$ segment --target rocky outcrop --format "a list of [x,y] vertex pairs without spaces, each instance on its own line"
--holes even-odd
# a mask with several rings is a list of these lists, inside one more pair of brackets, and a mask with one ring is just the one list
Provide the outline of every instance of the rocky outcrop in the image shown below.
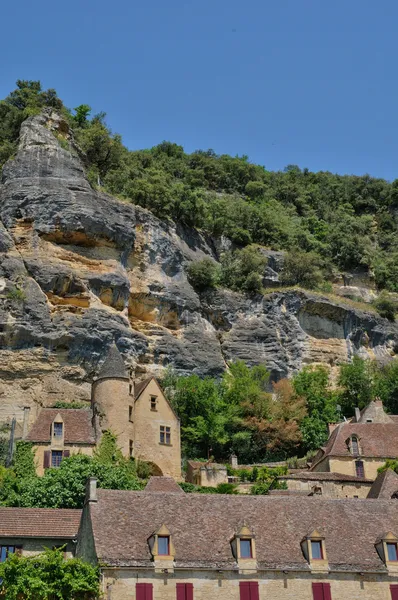
[[[22,411],[24,404],[41,403],[49,405],[58,400],[89,399],[89,383],[96,373],[111,343],[115,341],[130,368],[140,377],[147,372],[157,374],[170,365],[180,372],[219,375],[230,361],[241,359],[250,364],[266,363],[274,381],[289,375],[307,363],[320,362],[335,365],[356,353],[384,360],[394,354],[398,339],[398,328],[373,314],[297,290],[250,297],[224,290],[198,294],[188,282],[185,272],[187,262],[209,256],[216,260],[227,240],[211,240],[196,231],[161,221],[148,211],[92,189],[86,178],[78,150],[69,138],[70,152],[60,145],[56,137],[68,130],[58,115],[43,114],[29,119],[22,125],[19,152],[3,169],[0,191],[0,336],[1,357],[0,416]],[[282,253],[268,252],[268,267],[277,277],[283,257]]]

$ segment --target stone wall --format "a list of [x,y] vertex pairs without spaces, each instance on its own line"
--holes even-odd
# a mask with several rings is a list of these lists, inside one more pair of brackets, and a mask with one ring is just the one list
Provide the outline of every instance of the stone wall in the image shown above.
[[63,546],[66,543],[66,558],[72,558],[75,551],[75,545],[70,541],[54,538],[55,539],[43,538],[44,539],[36,538],[32,539],[22,538],[0,538],[0,546],[4,545],[11,546],[22,546],[22,556],[32,556],[43,552],[44,548],[51,548]]
[[287,476],[279,479],[286,482],[289,490],[305,491],[309,493],[314,490],[315,487],[320,489],[323,496],[329,498],[352,498],[356,497],[361,498],[366,498],[371,487],[372,483],[359,483],[340,481],[310,480],[291,479]]
[[240,600],[239,581],[255,581],[259,582],[260,600],[313,600],[312,589],[312,582],[330,582],[333,600],[391,600],[390,584],[398,582],[398,578],[394,577],[351,574],[329,574],[324,577],[314,574],[271,572],[251,577],[232,573],[186,571],[172,574],[156,575],[152,572],[137,571],[125,569],[120,569],[116,571],[104,570],[103,592],[107,600],[136,600],[135,587],[137,582],[153,584],[153,600],[176,600],[176,583],[192,583],[194,587],[194,600]]
[[53,447],[49,444],[38,444],[34,446],[35,458],[36,471],[37,475],[42,476],[44,473],[44,452],[52,449],[57,450],[61,449],[70,451],[70,455],[78,454],[82,454],[86,455],[91,456],[93,455],[94,447],[93,445],[88,446],[80,445],[71,445],[67,444],[61,448],[57,446],[58,447]]

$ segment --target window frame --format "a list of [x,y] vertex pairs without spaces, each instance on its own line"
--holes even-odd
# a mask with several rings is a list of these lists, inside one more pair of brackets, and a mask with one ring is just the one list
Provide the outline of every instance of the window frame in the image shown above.
[[[51,468],[59,468],[64,456],[63,455],[63,451],[61,450],[51,450],[51,454],[50,459],[51,459],[50,464]],[[59,461],[57,460],[54,461],[53,458],[56,454],[56,459],[59,459]],[[54,462],[56,463],[58,464],[54,464]]]
[[[315,540],[308,540],[310,541],[311,549],[311,560],[314,561],[323,561],[324,559],[323,545],[322,540],[317,540],[313,539]],[[320,555],[319,557],[315,557],[314,554],[313,549],[313,545],[317,545],[319,547]]]
[[159,443],[163,445],[167,445],[170,446],[171,444],[171,427],[164,425],[160,425],[160,432]]
[[[18,553],[22,553],[22,547],[21,545],[9,544],[10,545],[4,544],[0,544],[0,563],[2,563],[6,561],[10,554]],[[3,549],[5,549],[4,559],[2,558],[3,556]],[[10,549],[12,549],[11,553]]]
[[[168,535],[158,535],[157,538],[157,555],[160,556],[170,556],[170,536]],[[159,540],[166,540],[167,548],[167,552],[160,552],[160,547]]]
[[[53,438],[58,439],[58,440],[63,438],[64,434],[64,426],[63,422],[54,422],[53,425]],[[56,433],[56,428],[60,428],[60,433]]]
[[151,395],[150,398],[150,410],[156,412],[157,410],[157,405],[158,397],[155,395]]
[[[253,554],[252,539],[250,538],[239,538],[239,558],[243,560],[248,560],[253,559]],[[242,553],[242,542],[245,542],[249,544],[249,555],[245,557]]]
[[359,478],[365,478],[365,470],[364,461],[360,460],[356,460],[355,463],[356,476]]
[[359,440],[357,435],[352,435],[351,438],[351,451],[353,455],[354,456],[358,456],[360,455],[359,448]]
[[[398,544],[395,542],[391,542],[387,541],[386,544],[386,551],[387,555],[386,558],[388,562],[394,562],[392,563],[398,562]],[[394,547],[395,551],[395,558],[391,559],[390,556],[389,551],[389,547]]]

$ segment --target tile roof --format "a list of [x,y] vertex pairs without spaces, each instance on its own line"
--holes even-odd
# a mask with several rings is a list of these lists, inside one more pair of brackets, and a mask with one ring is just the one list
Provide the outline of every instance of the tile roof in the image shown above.
[[237,568],[231,552],[230,541],[245,521],[255,536],[258,565],[260,569],[291,569],[308,571],[309,567],[303,555],[300,543],[305,536],[317,528],[325,536],[327,553],[331,569],[346,571],[386,571],[375,549],[375,540],[386,531],[398,532],[398,513],[396,501],[380,500],[376,501],[344,499],[334,500],[321,497],[279,496],[245,496],[201,494],[166,494],[98,489],[98,502],[89,504],[97,556],[100,561],[112,566],[153,566],[147,540],[163,523],[170,531],[176,551],[176,568],[193,568],[197,567],[231,569]]
[[351,475],[327,472],[306,471],[299,473],[293,473],[285,475],[279,476],[278,479],[282,480],[291,479],[295,480],[326,481],[342,481],[362,483],[371,483],[374,481],[371,479],[361,478]]
[[321,460],[326,456],[352,456],[349,448],[347,444],[347,440],[352,435],[357,435],[359,441],[361,456],[365,457],[386,458],[398,458],[398,422],[384,423],[354,423],[348,422],[342,423],[332,432],[326,445],[322,450],[323,452],[322,456],[317,456],[318,460],[312,465],[311,470]]
[[385,472],[379,473],[370,490],[367,498],[376,498],[391,499],[392,495],[398,492],[398,474],[391,469],[387,469]]
[[138,398],[153,378],[154,377],[150,377],[148,378],[135,384],[134,387],[134,395],[135,399],[139,399]]
[[127,379],[129,378],[127,370],[122,356],[115,344],[112,344],[108,352],[108,354],[98,373],[97,379],[108,378],[122,378]]
[[53,509],[31,508],[16,508],[0,507],[0,537],[58,538],[67,539],[73,539],[77,537],[78,530],[82,511],[75,509]]
[[145,492],[162,493],[173,493],[184,494],[182,488],[177,484],[173,478],[169,477],[151,476],[145,488]]
[[64,424],[64,442],[67,444],[95,444],[95,436],[92,424],[92,414],[91,410],[85,409],[58,409],[42,408],[26,439],[28,441],[39,443],[49,443],[51,439],[51,425],[58,414],[61,414]]

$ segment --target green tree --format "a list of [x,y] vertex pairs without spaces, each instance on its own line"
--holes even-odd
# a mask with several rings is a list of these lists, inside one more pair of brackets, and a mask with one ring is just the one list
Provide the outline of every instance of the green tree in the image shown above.
[[215,262],[215,261],[209,258],[204,258],[203,260],[190,263],[187,269],[188,275],[188,279],[192,286],[198,290],[204,290],[216,287],[219,280],[220,272],[220,268]]
[[90,106],[86,104],[82,104],[75,108],[75,114],[73,118],[74,118],[78,127],[84,128],[88,123],[88,117],[91,111],[92,110]]
[[100,596],[99,575],[99,569],[77,558],[65,560],[62,549],[56,550],[46,549],[42,554],[31,556],[23,556],[16,554],[11,554],[6,561],[0,564],[0,596],[10,600],[69,600],[96,600]]
[[372,400],[374,396],[373,378],[374,372],[374,365],[371,361],[367,361],[357,356],[354,356],[352,362],[342,365],[339,378],[339,384],[341,388],[339,399],[343,412],[347,416],[353,416],[356,406],[360,409],[364,408]]

